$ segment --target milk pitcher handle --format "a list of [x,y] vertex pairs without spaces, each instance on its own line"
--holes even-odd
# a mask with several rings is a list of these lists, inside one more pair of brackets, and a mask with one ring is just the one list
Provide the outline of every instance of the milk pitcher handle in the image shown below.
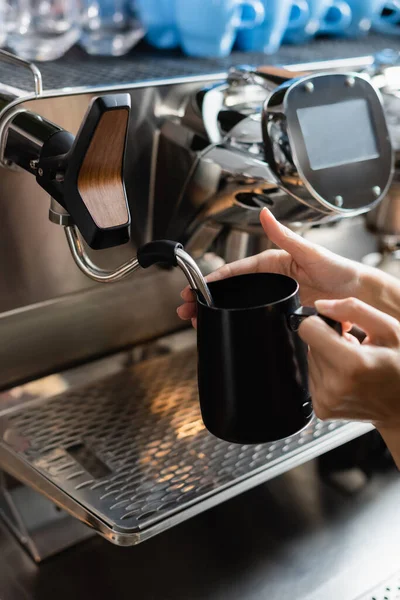
[[289,325],[292,330],[297,332],[302,322],[307,318],[311,316],[317,316],[319,317],[332,328],[340,335],[342,335],[342,324],[332,319],[320,314],[315,308],[309,307],[301,307],[289,316]]

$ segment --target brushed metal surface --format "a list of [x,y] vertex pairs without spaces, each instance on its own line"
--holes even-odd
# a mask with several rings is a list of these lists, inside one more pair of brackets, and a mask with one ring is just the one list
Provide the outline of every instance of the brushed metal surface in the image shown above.
[[323,423],[314,420],[304,431],[288,439],[272,444],[241,446],[219,440],[205,430],[200,414],[197,394],[196,349],[191,349],[147,361],[102,380],[44,400],[35,401],[15,410],[5,410],[0,417],[0,467],[15,477],[34,487],[114,543],[121,545],[135,544],[218,503],[296,466],[370,430],[371,426],[363,424]]
[[179,292],[187,283],[179,269],[172,272],[140,273],[134,279],[105,288],[97,286],[79,293],[67,295],[24,308],[9,311],[0,315],[0,334],[2,341],[0,352],[0,385],[4,387],[39,376],[54,372],[68,366],[111,353],[134,343],[152,340],[172,330],[177,330],[183,326],[176,314],[176,307],[179,302]]

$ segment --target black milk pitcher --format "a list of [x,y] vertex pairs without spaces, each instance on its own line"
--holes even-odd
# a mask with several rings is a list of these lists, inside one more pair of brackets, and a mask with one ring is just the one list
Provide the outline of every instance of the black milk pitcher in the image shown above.
[[[198,380],[201,410],[204,423],[209,431],[221,439],[242,444],[254,444],[270,442],[288,437],[302,430],[313,419],[312,403],[308,387],[308,372],[307,347],[300,338],[297,331],[302,319],[318,313],[315,309],[301,307],[299,296],[299,285],[294,279],[278,274],[265,273],[239,276],[207,284],[215,306],[208,306],[198,292]],[[341,325],[329,319],[323,318],[341,334]]]
[[[208,430],[217,437],[230,442],[245,444],[255,444],[271,442],[291,436],[299,432],[311,421],[313,414],[312,403],[308,387],[308,372],[307,347],[296,332],[304,318],[318,314],[315,309],[301,306],[298,281],[286,276],[272,273],[242,275],[207,284],[193,259],[183,251],[182,246],[173,242],[160,241],[147,244],[138,251],[138,263],[144,268],[159,262],[181,267],[197,297],[198,320],[197,335],[198,357],[198,380],[200,404],[203,421]],[[341,324],[322,316],[324,320],[341,334]]]

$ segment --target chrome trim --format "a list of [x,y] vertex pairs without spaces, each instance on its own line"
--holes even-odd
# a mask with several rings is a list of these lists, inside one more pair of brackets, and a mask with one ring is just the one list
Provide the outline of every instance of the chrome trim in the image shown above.
[[4,50],[0,50],[0,61],[2,60],[5,62],[26,68],[30,70],[34,78],[35,96],[41,96],[43,92],[43,85],[42,76],[40,71],[36,64],[21,58],[9,52]]
[[49,209],[49,220],[53,223],[64,227],[73,226],[73,221],[71,217],[67,211],[52,197]]
[[187,278],[192,288],[200,292],[204,298],[208,306],[213,306],[213,300],[205,280],[198,266],[193,258],[186,252],[179,247],[176,251],[176,257],[178,265],[182,270]]
[[107,270],[97,267],[90,259],[86,253],[83,245],[80,239],[76,226],[65,226],[65,232],[67,240],[71,253],[76,264],[83,273],[91,279],[100,283],[113,283],[123,279],[140,268],[137,258],[130,260],[114,270]]

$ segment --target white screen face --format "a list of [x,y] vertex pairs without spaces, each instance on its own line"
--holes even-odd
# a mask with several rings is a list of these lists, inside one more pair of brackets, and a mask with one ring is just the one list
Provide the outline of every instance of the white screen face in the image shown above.
[[374,159],[379,156],[376,140],[369,113],[367,101],[363,99],[356,99],[343,102],[308,108],[298,109],[297,113],[311,167],[314,171]]

